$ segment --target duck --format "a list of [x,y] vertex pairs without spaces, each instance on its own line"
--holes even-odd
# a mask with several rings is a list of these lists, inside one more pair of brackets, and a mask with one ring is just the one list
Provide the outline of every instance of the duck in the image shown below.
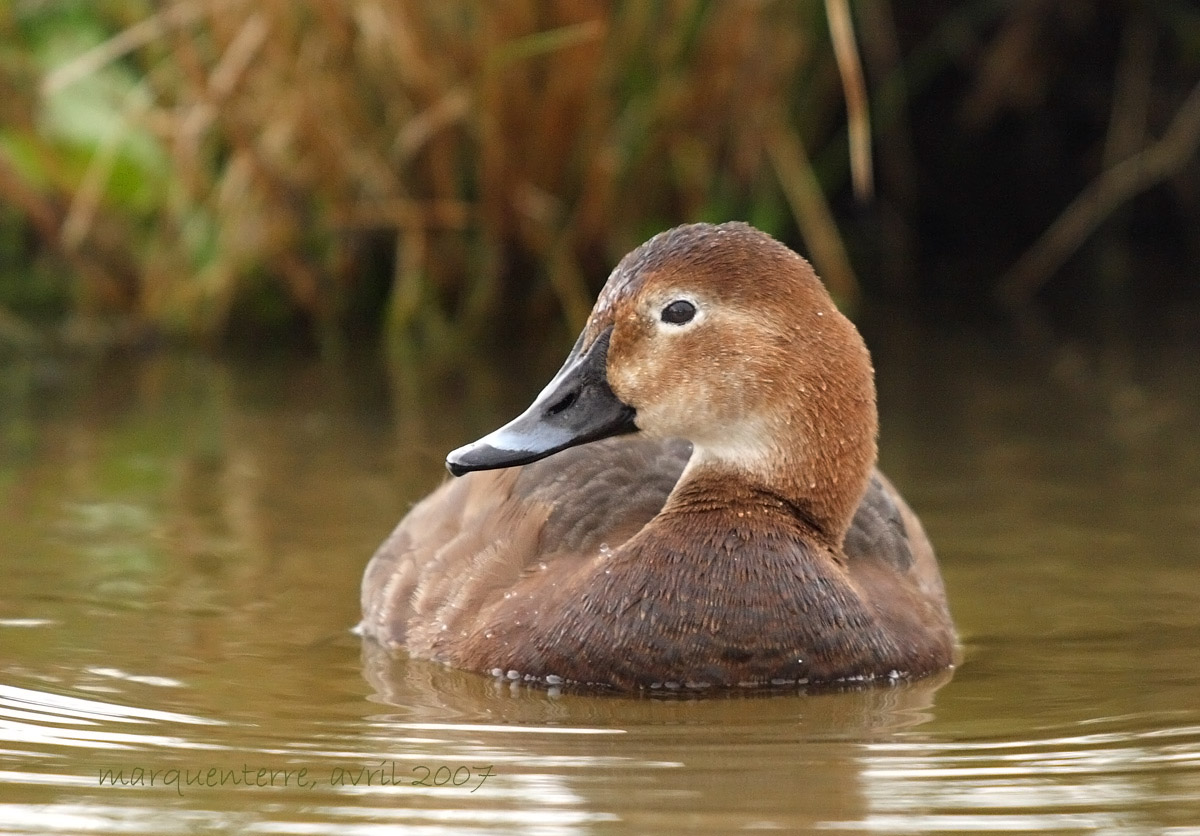
[[793,688],[909,680],[955,667],[957,639],[935,553],[920,520],[876,465],[878,420],[872,363],[864,341],[804,258],[766,233],[741,222],[687,224],[656,235],[624,257],[613,270],[562,367],[518,418],[447,455],[448,480],[410,510],[371,558],[363,577],[361,635],[391,651],[508,680],[620,692]]

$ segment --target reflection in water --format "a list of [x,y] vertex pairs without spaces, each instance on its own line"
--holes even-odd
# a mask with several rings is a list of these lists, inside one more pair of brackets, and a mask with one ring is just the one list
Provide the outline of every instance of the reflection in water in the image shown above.
[[[721,831],[737,817],[764,810],[762,798],[774,788],[747,780],[768,757],[781,776],[804,772],[804,791],[795,810],[773,810],[792,826],[862,813],[853,740],[885,738],[889,732],[921,722],[941,681],[811,698],[695,700],[630,700],[549,695],[424,663],[387,664],[379,657],[367,663],[401,703],[394,713],[366,715],[358,724],[313,724],[289,741],[244,725],[109,701],[62,696],[33,688],[0,688],[0,739],[45,759],[44,769],[26,768],[0,776],[10,784],[72,791],[73,802],[37,820],[66,832],[87,815],[94,823],[144,820],[131,832],[184,832],[200,820],[193,815],[180,818],[178,830],[154,830],[163,804],[196,814],[211,803],[280,801],[281,786],[264,786],[258,770],[306,770],[305,785],[287,788],[286,804],[316,805],[325,821],[357,827],[353,832],[383,832],[386,824],[423,822],[449,827],[508,825],[515,832],[610,821],[652,830],[669,829],[670,816],[694,817],[702,829]],[[0,822],[13,832],[33,832],[26,804],[8,805],[0,794]],[[800,759],[776,760],[786,739],[808,748]],[[231,827],[238,823],[213,811],[205,826]],[[214,767],[227,775],[214,787],[199,778]],[[307,832],[276,820],[266,832]],[[452,787],[449,777],[462,774],[462,787]]]
[[[879,373],[883,464],[919,511],[937,546],[967,653],[954,678],[840,694],[710,699],[636,699],[548,693],[384,654],[353,636],[362,566],[408,505],[444,477],[443,452],[514,414],[551,370],[561,346],[529,364],[495,358],[475,371],[397,365],[391,379],[374,365],[228,363],[195,356],[160,356],[89,368],[0,367],[0,833],[394,833],[727,833],[746,828],[830,832],[1074,832],[1194,834],[1200,815],[1200,589],[1194,579],[1200,538],[1200,385],[1194,340],[1039,346],[893,322],[866,328]],[[215,786],[132,783],[136,770],[224,771],[231,779]],[[293,774],[289,786],[258,784],[258,769]],[[123,771],[126,783],[100,785],[101,769]]]
[[766,695],[733,693],[715,698],[665,694],[633,698],[608,695],[566,694],[500,678],[489,677],[389,653],[373,642],[363,641],[363,675],[376,693],[370,698],[388,708],[388,720],[402,724],[433,724],[442,729],[478,717],[481,703],[486,703],[494,724],[510,724],[517,728],[550,723],[557,729],[560,723],[570,721],[620,734],[625,727],[709,723],[727,726],[751,720],[756,724],[775,722],[799,722],[826,737],[860,739],[913,727],[930,720],[934,694],[953,677],[948,671],[917,681],[894,686],[801,695],[778,692]]
[[[949,673],[893,687],[803,696],[652,697],[630,698],[549,693],[503,679],[492,679],[418,660],[394,659],[373,643],[364,643],[364,673],[390,713],[375,717],[381,731],[392,736],[420,735],[467,744],[505,776],[522,779],[513,786],[540,805],[554,806],[569,798],[585,809],[605,811],[633,832],[725,832],[754,823],[800,831],[832,819],[857,818],[866,811],[856,754],[864,740],[884,739],[930,720],[936,691],[951,679]],[[488,721],[479,722],[480,710],[487,710]],[[780,787],[790,788],[784,800],[779,797]]]

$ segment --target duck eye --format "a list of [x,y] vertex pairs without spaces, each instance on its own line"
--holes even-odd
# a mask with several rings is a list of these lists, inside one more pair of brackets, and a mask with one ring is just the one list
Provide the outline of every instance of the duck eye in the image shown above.
[[677,300],[672,302],[662,309],[660,317],[662,322],[677,325],[686,323],[692,320],[696,312],[696,308],[692,303],[685,300]]

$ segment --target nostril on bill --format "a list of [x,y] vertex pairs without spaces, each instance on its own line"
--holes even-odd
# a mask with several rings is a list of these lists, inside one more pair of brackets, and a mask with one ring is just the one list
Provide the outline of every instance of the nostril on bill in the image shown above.
[[570,407],[578,400],[578,391],[574,390],[569,392],[556,402],[549,406],[547,410],[547,415],[557,415]]

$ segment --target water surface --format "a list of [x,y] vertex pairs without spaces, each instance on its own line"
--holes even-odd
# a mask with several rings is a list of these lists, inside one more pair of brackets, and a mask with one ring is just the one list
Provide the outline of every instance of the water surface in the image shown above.
[[889,311],[865,322],[879,375],[882,465],[918,511],[937,547],[964,644],[964,664],[950,677],[849,693],[696,700],[619,698],[547,693],[373,652],[348,631],[358,618],[357,586],[365,562],[408,505],[441,480],[443,453],[512,415],[540,388],[566,346],[525,362],[490,357],[478,365],[230,359],[160,353],[96,363],[50,359],[9,361],[0,370],[0,833],[354,833],[411,833],[724,833],[746,830],[845,833],[1023,832],[1200,834],[1200,388],[1196,330],[1166,325],[1063,341],[1040,331],[920,325]]

